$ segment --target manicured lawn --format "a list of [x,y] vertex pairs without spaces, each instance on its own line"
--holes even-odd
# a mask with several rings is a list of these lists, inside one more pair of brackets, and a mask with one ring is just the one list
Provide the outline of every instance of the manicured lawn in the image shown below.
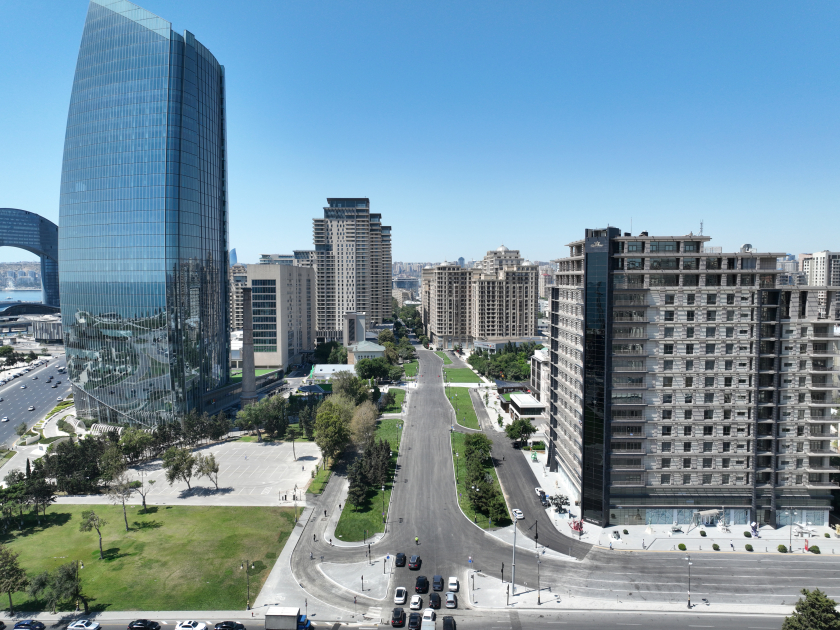
[[458,424],[471,429],[480,429],[473,404],[469,394],[469,388],[461,387],[447,387],[444,391],[448,392],[450,401],[455,411]]
[[321,494],[324,490],[332,474],[331,468],[320,467],[315,477],[311,482],[306,492],[309,492],[315,494]]
[[413,377],[417,375],[418,363],[416,359],[412,361],[406,362],[402,365],[405,371],[405,375],[409,377]]
[[[139,505],[129,506],[127,512],[130,531],[126,534],[121,506],[56,505],[50,508],[40,527],[32,516],[26,516],[24,531],[3,536],[2,541],[20,555],[19,562],[30,576],[76,560],[84,563],[80,573],[84,593],[89,597],[91,610],[162,610],[171,608],[174,602],[188,610],[242,610],[246,601],[246,576],[239,564],[245,559],[255,564],[250,574],[252,604],[283,547],[293,526],[293,509],[277,507],[216,507],[150,506],[150,513],[142,515]],[[100,561],[97,532],[79,533],[80,512],[91,508],[108,522],[102,530],[105,559]],[[45,610],[45,603],[32,600],[26,593],[16,593],[13,597],[16,610]],[[73,610],[72,604],[65,602],[58,610]]]
[[405,390],[396,388],[392,388],[388,391],[394,392],[395,400],[393,404],[388,406],[381,409],[381,413],[399,413],[401,410],[401,405],[405,398]]
[[480,377],[468,368],[443,368],[449,382],[458,383],[482,383]]
[[[241,382],[242,378],[242,369],[232,369],[230,373],[230,384]],[[266,374],[277,371],[277,369],[255,369],[255,376],[259,377]]]
[[[457,488],[459,505],[467,516],[483,529],[488,529],[490,525],[488,515],[474,510],[468,498],[463,481],[465,477],[464,446],[465,433],[452,432],[451,437],[451,443],[453,464],[456,468]],[[494,484],[501,494],[497,474],[489,458],[485,465],[485,471],[492,476]],[[492,527],[508,527],[512,521],[506,517],[502,522],[493,522]],[[459,453],[460,457],[456,459],[455,452]],[[511,512],[508,505],[507,513]]]
[[444,366],[445,365],[453,364],[452,363],[451,359],[447,356],[445,352],[441,351],[436,351],[435,354],[441,358],[443,359]]
[[509,393],[505,393],[501,394],[501,396],[505,401],[510,402],[511,400],[511,394]]
[[[389,481],[385,486],[384,494],[380,486],[369,490],[363,507],[357,510],[348,504],[343,505],[342,513],[336,528],[336,536],[345,541],[362,541],[373,534],[383,531],[382,515],[384,498],[384,510],[387,518],[390,496],[393,484]],[[389,480],[392,480],[401,438],[403,420],[397,418],[379,420],[375,436],[376,440],[382,439],[387,440],[390,444],[393,455],[390,469]]]

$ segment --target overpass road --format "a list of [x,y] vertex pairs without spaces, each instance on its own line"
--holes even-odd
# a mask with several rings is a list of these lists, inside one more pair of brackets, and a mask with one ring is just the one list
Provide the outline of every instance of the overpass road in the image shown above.
[[[457,505],[449,436],[451,409],[443,391],[442,360],[433,353],[419,348],[418,386],[410,391],[395,484],[385,537],[373,545],[372,554],[418,553],[424,562],[420,575],[457,575],[464,585],[471,568],[497,577],[503,562],[508,568],[504,577],[508,580],[513,547],[470,523]],[[559,534],[541,508],[537,509],[533,488],[540,485],[523,458],[499,433],[491,429],[485,433],[494,441],[493,454],[510,506],[525,510],[527,520],[518,522],[518,536],[534,540],[533,521],[539,518],[539,544],[566,555],[566,559],[543,554],[540,569],[541,584],[573,597],[602,599],[606,604],[621,598],[656,606],[685,600],[687,588],[687,565],[681,552],[628,552],[603,550]],[[840,598],[840,558],[828,556],[769,556],[740,553],[692,553],[691,588],[693,601],[717,604],[790,605],[798,599],[801,588],[821,588],[831,597]],[[396,586],[412,587],[417,572],[396,568],[385,600],[377,600],[325,583],[317,565],[322,555],[325,562],[352,563],[365,561],[366,547],[332,547],[320,541],[326,525],[320,514],[309,522],[291,558],[292,574],[308,593],[324,602],[352,611],[355,597],[359,606],[381,607],[386,615]],[[516,583],[521,587],[537,583],[537,553],[517,550]],[[320,500],[320,511],[338,504],[337,484],[331,483]],[[509,613],[499,610],[499,620],[489,628],[518,630],[516,623],[506,621]],[[468,610],[463,605],[457,610],[466,627],[472,615],[487,615],[488,611]],[[738,628],[776,626],[739,619]],[[722,617],[719,624],[705,627],[734,627],[734,622]],[[638,622],[650,627],[667,627],[653,622]],[[533,614],[520,610],[519,615]]]

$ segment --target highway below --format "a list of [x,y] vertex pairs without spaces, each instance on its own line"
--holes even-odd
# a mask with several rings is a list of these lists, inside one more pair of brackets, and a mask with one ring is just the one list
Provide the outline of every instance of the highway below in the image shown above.
[[[0,419],[8,418],[8,421],[0,422],[0,443],[10,447],[17,438],[15,431],[20,422],[25,422],[29,428],[45,417],[47,413],[55,407],[58,397],[64,397],[70,393],[70,385],[66,373],[60,374],[57,369],[65,366],[65,356],[49,359],[48,364],[31,369],[31,371],[0,386]],[[9,371],[5,369],[3,379],[8,378]],[[58,381],[62,381],[55,388],[51,387]],[[53,376],[52,382],[47,383],[49,376]],[[31,406],[36,408],[32,411],[27,410]],[[23,367],[12,371],[22,371]]]

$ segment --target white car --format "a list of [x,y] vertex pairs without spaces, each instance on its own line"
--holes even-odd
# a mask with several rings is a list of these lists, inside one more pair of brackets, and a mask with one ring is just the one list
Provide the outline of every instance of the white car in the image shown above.
[[99,623],[91,620],[84,619],[80,619],[68,625],[67,628],[69,630],[97,630],[101,627]]
[[518,509],[513,509],[512,512],[513,516],[515,520],[522,520],[524,519],[524,515],[522,511]]
[[436,621],[436,613],[434,609],[430,608],[426,608],[423,613],[423,618],[422,616],[423,621]]
[[4,422],[8,422],[9,420],[8,416],[4,416],[0,421]]
[[413,595],[410,601],[410,605],[409,606],[410,610],[420,610],[422,607],[422,597],[419,595]]
[[459,582],[457,578],[453,576],[448,578],[448,590],[452,592],[458,592],[459,588]]
[[29,406],[28,410],[30,411],[34,411],[35,409],[35,407],[33,406]]
[[536,487],[535,490],[536,495],[539,497],[541,494],[541,493],[545,494],[544,490],[542,488],[538,487]]
[[176,630],[207,630],[207,624],[193,620],[188,620],[180,622],[176,625]]
[[28,387],[24,384],[23,384],[21,385],[20,386],[21,389],[25,389]]
[[403,587],[399,587],[395,590],[394,603],[397,604],[405,604],[407,597],[407,589]]

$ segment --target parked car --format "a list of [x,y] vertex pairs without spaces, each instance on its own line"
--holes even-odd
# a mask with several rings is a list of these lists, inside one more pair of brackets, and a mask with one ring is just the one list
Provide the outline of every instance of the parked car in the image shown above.
[[432,592],[429,596],[429,607],[435,609],[439,609],[441,605],[441,600],[440,595],[436,592]]
[[405,613],[403,608],[399,607],[393,609],[392,613],[391,622],[392,627],[400,627],[405,625],[406,617]]
[[430,608],[426,608],[423,613],[423,620],[435,621],[436,619],[436,613],[434,609]]
[[100,623],[92,620],[86,619],[80,619],[75,621],[67,626],[67,630],[98,630],[100,627]]
[[427,578],[424,576],[418,576],[415,583],[415,593],[424,593],[428,592],[429,583]]
[[446,598],[446,608],[457,608],[457,595],[453,592],[447,592],[445,596]]
[[39,621],[35,620],[23,620],[16,623],[14,627],[15,630],[45,630],[45,624]]
[[394,604],[405,604],[407,597],[407,589],[403,587],[399,587],[395,589]]
[[513,516],[515,520],[522,520],[524,519],[524,515],[522,511],[518,509],[513,509],[512,512]]
[[448,590],[452,592],[457,592],[459,589],[459,582],[457,577],[452,576],[448,578]]
[[434,591],[442,591],[444,587],[443,577],[439,575],[434,575],[432,579],[432,586]]
[[214,630],[245,630],[244,624],[238,622],[230,621],[224,621],[216,624],[215,623]]
[[456,624],[454,618],[451,616],[443,616],[443,630],[456,630]]
[[413,612],[409,614],[408,621],[408,630],[419,630],[422,622],[422,615],[419,613]]
[[406,563],[406,555],[401,552],[396,554],[395,561],[395,566],[398,567],[404,567]]
[[421,595],[412,595],[409,606],[410,610],[417,611],[423,609],[423,603]]
[[409,560],[409,569],[416,570],[420,569],[422,562],[421,558],[417,555],[412,555]]
[[133,621],[128,624],[127,630],[160,630],[161,627],[160,624],[154,621],[143,619]]
[[179,622],[176,626],[176,630],[207,630],[207,624],[193,620],[184,620],[186,621]]
[[8,416],[4,416],[0,421],[4,422],[8,422],[9,420]]

